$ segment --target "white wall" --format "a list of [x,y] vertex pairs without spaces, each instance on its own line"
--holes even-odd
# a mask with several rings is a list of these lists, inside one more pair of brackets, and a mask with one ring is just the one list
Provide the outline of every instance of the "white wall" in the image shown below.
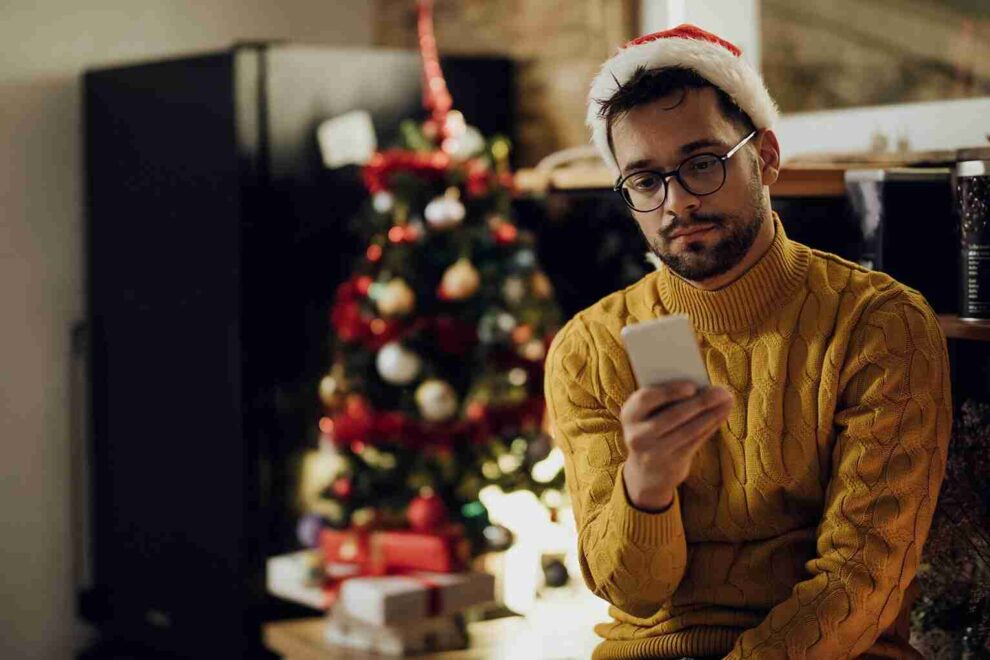
[[78,429],[69,427],[70,324],[83,316],[83,187],[79,73],[86,68],[124,61],[222,48],[236,40],[278,38],[347,45],[371,44],[371,0],[101,0],[6,0],[0,11],[0,658],[71,658],[74,632],[73,544],[70,458],[79,439]]

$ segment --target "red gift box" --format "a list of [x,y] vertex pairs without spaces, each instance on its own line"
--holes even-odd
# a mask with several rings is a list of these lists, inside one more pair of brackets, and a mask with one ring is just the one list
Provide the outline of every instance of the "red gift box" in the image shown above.
[[380,531],[375,533],[372,542],[374,555],[379,558],[388,571],[398,571],[409,570],[448,573],[466,570],[470,557],[470,546],[461,529],[452,528],[447,530],[428,533],[409,531]]
[[367,531],[349,530],[323,529],[320,534],[320,544],[325,562],[329,564],[354,564],[370,570],[373,563],[373,558],[370,535]]

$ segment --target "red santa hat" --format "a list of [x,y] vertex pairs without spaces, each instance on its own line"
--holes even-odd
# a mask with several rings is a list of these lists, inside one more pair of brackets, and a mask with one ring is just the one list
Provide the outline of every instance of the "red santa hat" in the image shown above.
[[691,69],[728,94],[750,118],[758,129],[771,127],[777,118],[778,110],[761,77],[741,56],[741,50],[731,43],[693,25],[684,24],[675,28],[643,36],[629,42],[604,64],[594,79],[589,94],[586,121],[592,133],[592,141],[607,164],[618,174],[619,168],[609,148],[604,118],[599,117],[600,102],[609,98],[641,68],[648,70],[672,67]]

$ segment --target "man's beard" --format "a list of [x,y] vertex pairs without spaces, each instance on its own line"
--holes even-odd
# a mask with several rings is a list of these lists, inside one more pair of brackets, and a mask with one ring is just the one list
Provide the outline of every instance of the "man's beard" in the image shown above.
[[[755,241],[763,221],[762,200],[762,189],[757,179],[751,182],[748,208],[740,214],[693,214],[689,220],[680,219],[648,242],[653,253],[672,271],[684,279],[695,281],[703,281],[726,273],[738,264],[745,256]],[[718,230],[718,240],[710,246],[702,241],[688,242],[682,251],[676,253],[669,250],[670,242],[669,234],[674,231],[704,224],[712,224]]]

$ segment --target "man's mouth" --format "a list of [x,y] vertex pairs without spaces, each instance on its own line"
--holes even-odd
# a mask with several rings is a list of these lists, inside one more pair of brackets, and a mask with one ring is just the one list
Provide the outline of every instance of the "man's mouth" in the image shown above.
[[706,224],[704,225],[700,225],[688,227],[676,230],[675,232],[671,234],[670,239],[673,240],[682,236],[689,236],[703,233],[715,228],[715,224]]

